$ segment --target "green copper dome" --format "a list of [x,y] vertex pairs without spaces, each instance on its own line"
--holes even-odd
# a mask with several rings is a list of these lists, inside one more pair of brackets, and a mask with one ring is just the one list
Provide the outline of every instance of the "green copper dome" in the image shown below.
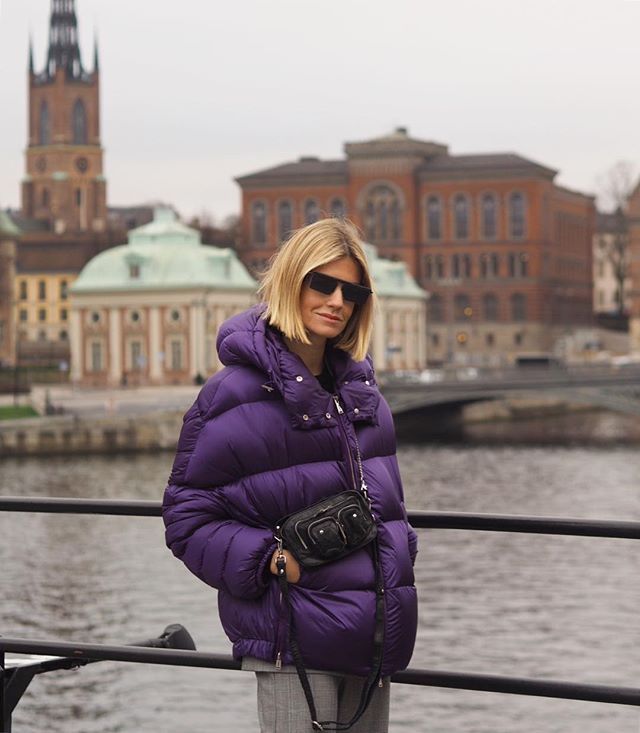
[[4,211],[0,210],[0,237],[8,237],[12,239],[19,237],[21,233],[17,226],[12,221],[8,214]]
[[202,245],[198,231],[188,227],[177,220],[173,211],[166,209],[157,209],[153,222],[133,230],[129,234],[127,244],[109,249],[94,257],[83,269],[71,289],[74,294],[110,291],[137,291],[209,288],[255,291],[257,284],[231,249]]

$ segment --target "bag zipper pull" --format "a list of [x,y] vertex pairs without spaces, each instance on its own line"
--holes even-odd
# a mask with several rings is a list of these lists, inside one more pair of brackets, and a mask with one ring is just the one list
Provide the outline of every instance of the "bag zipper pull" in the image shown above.
[[281,652],[278,652],[277,655],[275,665],[276,670],[281,670],[282,666]]
[[339,402],[338,397],[337,395],[333,395],[333,399],[337,409],[338,414],[340,415],[344,414],[344,412]]

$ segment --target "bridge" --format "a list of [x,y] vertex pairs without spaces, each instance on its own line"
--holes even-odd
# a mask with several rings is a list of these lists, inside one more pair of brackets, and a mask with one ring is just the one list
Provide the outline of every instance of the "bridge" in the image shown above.
[[449,424],[457,419],[464,405],[482,401],[511,398],[556,397],[570,403],[586,405],[640,417],[640,365],[634,364],[619,368],[586,366],[571,368],[517,368],[486,370],[463,368],[449,372],[425,372],[428,382],[419,374],[383,378],[381,387],[402,432],[423,425],[423,418],[437,414],[441,420]]

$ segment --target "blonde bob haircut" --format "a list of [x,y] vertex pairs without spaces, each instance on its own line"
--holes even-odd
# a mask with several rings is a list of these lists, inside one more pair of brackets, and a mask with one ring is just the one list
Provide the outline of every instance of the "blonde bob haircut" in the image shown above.
[[[269,323],[279,329],[287,338],[306,344],[310,343],[301,315],[300,302],[304,279],[311,271],[345,257],[350,257],[359,267],[361,275],[360,284],[374,290],[364,249],[356,228],[351,222],[342,219],[326,218],[296,230],[274,255],[260,285],[259,294],[266,306],[263,316]],[[371,295],[363,306],[356,306],[343,332],[332,342],[334,346],[348,352],[356,362],[364,359],[367,353],[372,332],[375,294]]]

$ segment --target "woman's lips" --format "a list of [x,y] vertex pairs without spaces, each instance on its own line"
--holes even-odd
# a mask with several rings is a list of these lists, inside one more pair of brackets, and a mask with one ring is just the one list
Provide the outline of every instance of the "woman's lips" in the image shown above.
[[318,315],[323,318],[333,323],[337,323],[341,322],[341,320],[338,316],[334,316],[329,314],[319,313]]

